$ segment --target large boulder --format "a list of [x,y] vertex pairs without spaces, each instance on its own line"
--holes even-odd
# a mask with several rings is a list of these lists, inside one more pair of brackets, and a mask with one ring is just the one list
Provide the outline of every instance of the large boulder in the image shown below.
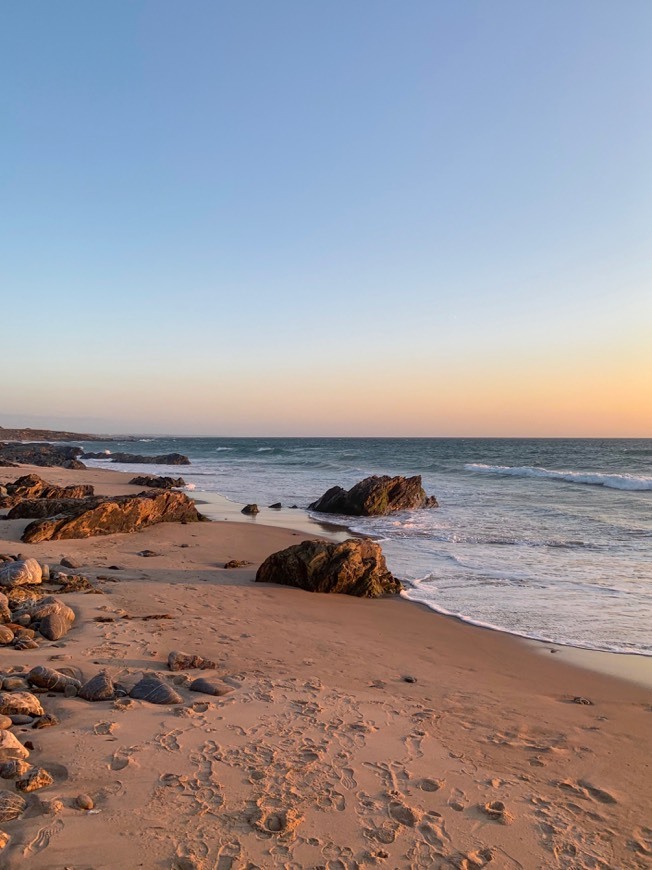
[[0,587],[7,588],[11,588],[23,585],[33,585],[42,583],[42,568],[38,561],[32,558],[11,562],[5,562],[0,565]]
[[256,582],[269,582],[292,586],[314,592],[332,592],[372,598],[400,592],[402,585],[387,569],[384,556],[379,545],[370,539],[352,538],[340,543],[317,540],[308,540],[273,554],[266,559],[256,572]]
[[59,539],[85,538],[94,536],[133,532],[161,522],[196,522],[205,519],[198,512],[194,503],[185,493],[174,491],[143,492],[135,496],[120,496],[104,499],[89,506],[82,500],[66,516],[32,521],[23,532],[22,541],[28,543]]
[[89,459],[105,459],[110,458],[111,463],[138,464],[177,465],[189,465],[190,461],[188,457],[178,453],[173,453],[162,455],[140,455],[121,452],[111,454],[91,452],[83,454],[82,458]]
[[395,511],[437,507],[438,503],[434,496],[428,497],[423,488],[420,474],[409,478],[402,477],[374,476],[366,478],[347,491],[338,486],[331,488],[320,498],[308,507],[311,511],[357,516],[381,516]]

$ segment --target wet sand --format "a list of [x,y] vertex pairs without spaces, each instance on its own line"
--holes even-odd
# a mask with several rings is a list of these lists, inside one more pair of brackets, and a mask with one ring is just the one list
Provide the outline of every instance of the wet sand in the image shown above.
[[[87,678],[104,669],[127,686],[147,672],[163,673],[183,697],[180,705],[162,708],[143,701],[89,703],[78,698],[40,696],[61,724],[39,731],[14,726],[18,738],[34,740],[30,762],[52,770],[55,784],[32,794],[26,816],[0,826],[11,836],[0,866],[46,868],[311,868],[398,867],[433,868],[645,868],[652,860],[651,804],[652,692],[645,686],[573,664],[574,653],[464,624],[398,598],[369,601],[252,583],[257,565],[270,553],[315,533],[265,525],[259,521],[156,526],[139,534],[25,545],[18,541],[26,520],[0,525],[0,552],[26,553],[54,565],[64,555],[75,557],[101,594],[70,593],[64,599],[78,614],[74,628],[57,646],[44,640],[38,650],[1,649],[2,672],[57,663],[78,666]],[[53,483],[91,482],[102,493],[138,492],[119,471],[0,468],[0,482],[32,470]],[[190,674],[216,680],[226,693],[219,698],[190,692],[185,675],[170,674],[165,661],[173,648],[214,659],[217,669]],[[91,794],[97,813],[72,806],[77,794]],[[61,813],[45,814],[45,800],[62,800]],[[224,569],[230,558],[250,561],[244,569]],[[129,617],[168,613],[171,618],[148,621]],[[147,548],[159,554],[148,559],[137,554]]]

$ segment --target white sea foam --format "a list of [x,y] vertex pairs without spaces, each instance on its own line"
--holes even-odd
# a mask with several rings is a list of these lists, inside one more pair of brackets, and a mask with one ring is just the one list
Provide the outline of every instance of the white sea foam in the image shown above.
[[187,483],[184,488],[187,490],[191,491],[196,489],[196,484],[192,483]]
[[637,476],[629,474],[617,474],[590,472],[582,472],[567,470],[550,470],[542,467],[524,466],[509,466],[489,465],[478,463],[471,463],[464,466],[465,470],[507,476],[556,480],[577,484],[600,486],[614,489],[634,491],[652,491],[652,476]]

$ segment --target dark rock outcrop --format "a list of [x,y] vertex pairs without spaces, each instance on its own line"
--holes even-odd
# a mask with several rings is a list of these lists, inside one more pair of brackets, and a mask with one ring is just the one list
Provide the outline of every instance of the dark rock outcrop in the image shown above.
[[36,519],[53,517],[73,513],[79,508],[82,501],[86,510],[97,505],[102,501],[101,497],[92,497],[87,499],[68,499],[48,498],[28,499],[18,502],[6,515],[5,520],[22,519]]
[[186,494],[175,491],[145,492],[135,496],[119,496],[102,499],[99,504],[92,500],[87,503],[82,499],[65,516],[33,521],[23,531],[22,542],[33,543],[56,539],[84,538],[117,533],[129,533],[163,522],[196,522],[205,519],[198,512],[194,503]]
[[133,478],[130,482],[131,484],[147,488],[168,489],[182,487],[186,485],[184,479],[180,477],[176,478],[165,476],[145,475]]
[[215,669],[217,666],[214,661],[199,656],[178,651],[171,651],[168,656],[168,668],[172,671],[178,671],[190,669]]
[[93,452],[83,453],[82,458],[89,459],[109,459],[113,463],[138,464],[177,465],[190,465],[190,460],[184,455],[177,453],[153,456],[142,455],[119,452],[110,454]]
[[0,446],[0,459],[43,467],[58,467],[85,468],[83,464],[79,463],[78,458],[83,452],[81,448],[73,446],[38,443],[23,444],[2,442]]
[[241,511],[242,514],[249,515],[255,515],[259,513],[259,509],[256,503],[252,503],[246,505]]
[[428,497],[423,489],[421,475],[408,478],[403,477],[375,476],[364,479],[347,491],[338,486],[332,487],[320,498],[309,506],[309,509],[319,512],[358,516],[381,516],[395,511],[437,507],[438,503],[434,496]]
[[340,543],[316,540],[305,541],[269,556],[258,569],[255,582],[269,582],[292,586],[314,592],[333,592],[365,597],[375,597],[400,592],[402,585],[387,569],[384,556],[379,545],[370,539],[352,538]]

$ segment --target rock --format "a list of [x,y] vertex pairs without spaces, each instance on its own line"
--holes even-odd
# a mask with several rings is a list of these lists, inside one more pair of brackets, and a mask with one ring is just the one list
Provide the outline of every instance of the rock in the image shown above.
[[235,569],[245,567],[252,564],[252,563],[246,560],[230,560],[224,564],[224,569]]
[[35,474],[21,476],[13,483],[7,484],[7,495],[0,498],[0,507],[12,507],[23,500],[52,499],[79,499],[94,495],[93,487],[89,485],[79,485],[63,487],[49,483]]
[[55,798],[51,799],[40,799],[40,808],[43,813],[47,815],[56,815],[63,811],[64,805],[60,799]]
[[150,488],[171,489],[185,486],[186,484],[183,478],[175,478],[167,476],[163,476],[143,475],[145,476],[136,477],[130,480],[130,484],[143,487]]
[[0,761],[5,762],[13,760],[22,760],[29,757],[29,752],[15,736],[13,733],[7,730],[0,730]]
[[70,621],[61,613],[55,612],[48,615],[41,620],[39,624],[39,633],[48,640],[55,641],[59,640],[67,634],[70,629],[71,625]]
[[53,777],[43,768],[32,768],[25,776],[16,780],[15,785],[19,791],[27,793],[35,791],[52,785],[54,781]]
[[51,518],[77,511],[82,504],[87,508],[97,505],[101,500],[100,496],[84,499],[52,498],[28,499],[20,501],[5,515],[7,520],[22,519],[30,519]]
[[217,666],[215,662],[198,656],[178,651],[171,651],[168,656],[168,668],[172,671],[178,671],[192,669],[215,669]]
[[94,808],[94,803],[93,798],[86,794],[79,794],[75,799],[75,805],[80,809],[88,811]]
[[57,692],[64,692],[68,686],[73,686],[78,694],[81,687],[81,682],[53,669],[42,666],[35,666],[29,673],[27,678],[32,685],[52,691]]
[[281,502],[278,502],[273,504],[269,505],[269,509],[279,510],[283,507]]
[[48,564],[41,563],[42,577],[42,582],[45,583],[49,582],[50,578],[50,568]]
[[115,687],[113,682],[107,673],[103,671],[92,678],[83,685],[78,692],[79,696],[85,700],[93,702],[97,701],[112,700],[115,696]]
[[[0,447],[0,457],[4,460],[42,467],[73,467],[70,463],[77,462],[76,457],[84,453],[80,447],[57,445],[42,443],[10,444],[2,443]],[[81,463],[77,463],[81,468],[85,468]]]
[[46,596],[36,601],[29,602],[16,611],[17,617],[28,613],[32,622],[43,620],[48,616],[54,614],[62,616],[67,622],[72,623],[75,619],[74,611],[67,605],[54,596]]
[[319,499],[309,506],[309,510],[355,516],[381,516],[395,511],[437,507],[438,503],[434,497],[428,497],[423,489],[421,475],[408,478],[403,477],[373,476],[361,481],[348,491],[338,486],[331,488]]
[[28,692],[14,692],[0,691],[0,713],[11,716],[23,714],[34,717],[43,715],[44,711],[38,699],[32,694]]
[[26,800],[19,795],[8,791],[0,791],[0,822],[4,822],[19,818],[23,813],[27,806]]
[[7,676],[2,681],[2,689],[9,692],[18,691],[29,691],[30,685],[28,681],[22,677],[18,676]]
[[25,714],[14,714],[10,716],[13,725],[21,726],[26,725],[31,725],[33,721],[33,717],[29,715]]
[[60,721],[55,715],[50,713],[46,713],[41,717],[35,720],[32,725],[32,729],[41,729],[49,727],[53,727],[59,725]]
[[9,717],[3,714],[0,717],[0,729],[5,730],[11,727],[13,723]]
[[[0,778],[7,779],[15,779],[23,777],[30,770],[31,766],[28,762],[22,759],[14,759],[0,763]],[[25,751],[29,754],[27,750]]]
[[81,566],[75,559],[68,557],[64,557],[60,559],[60,563],[62,567],[68,568],[74,570],[78,570]]
[[0,645],[6,645],[12,643],[14,639],[14,632],[9,628],[5,625],[0,625]]
[[0,623],[7,623],[11,621],[11,611],[9,605],[9,600],[4,593],[0,592]]
[[247,504],[241,511],[242,514],[249,515],[255,515],[260,512],[257,504],[253,503],[251,504]]
[[404,682],[409,683],[416,683],[417,679],[414,677],[410,675],[406,675],[402,678]]
[[131,698],[139,700],[144,700],[156,704],[177,704],[182,703],[182,698],[172,687],[153,676],[146,676],[137,683],[129,693]]
[[389,573],[380,545],[370,539],[352,538],[340,543],[315,540],[305,541],[269,556],[256,572],[256,582],[272,582],[296,587],[315,592],[334,592],[366,597],[375,597],[399,592],[403,585]]
[[23,585],[33,585],[40,584],[42,579],[42,573],[40,564],[33,558],[19,561],[4,563],[0,566],[0,587],[10,588]]
[[14,649],[19,650],[35,649],[39,648],[39,644],[35,640],[27,639],[22,639],[16,641],[14,645]]
[[190,683],[189,687],[190,691],[201,693],[213,696],[219,696],[224,695],[230,690],[216,682],[208,680],[204,678],[198,678]]
[[[122,452],[117,452],[109,455],[112,463],[139,464],[176,465],[190,465],[190,460],[184,455],[177,453],[173,453],[162,455],[151,456],[133,454]],[[82,458],[107,459],[107,454],[90,452],[82,454]]]
[[145,550],[138,552],[137,556],[138,555],[145,558],[156,557],[160,555],[160,554],[154,551],[149,549],[145,549]]
[[10,841],[10,835],[3,831],[0,831],[0,850],[4,850]]
[[83,500],[72,514],[61,517],[34,521],[27,526],[22,535],[22,540],[31,543],[55,539],[87,538],[92,536],[132,532],[163,522],[197,522],[205,519],[198,512],[194,503],[186,494],[176,491],[144,492],[136,496],[118,496],[104,499],[94,506],[86,507]]

